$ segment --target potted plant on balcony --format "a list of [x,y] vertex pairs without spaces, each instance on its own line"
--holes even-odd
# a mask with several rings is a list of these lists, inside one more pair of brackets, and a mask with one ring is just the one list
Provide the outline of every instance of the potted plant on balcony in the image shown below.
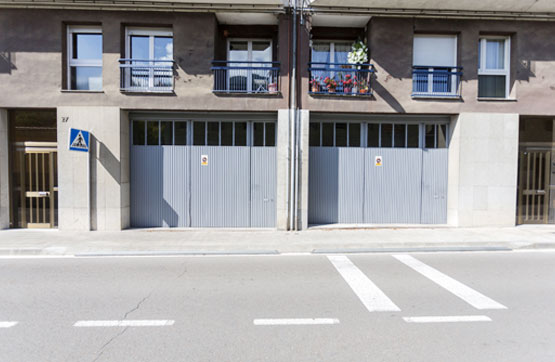
[[335,91],[337,87],[337,81],[329,77],[324,78],[324,82],[329,93],[335,93]]
[[320,92],[320,86],[319,77],[314,77],[314,78],[310,80],[311,91],[312,93],[316,93]]
[[366,77],[359,77],[357,81],[355,83],[355,87],[356,87],[359,94],[367,94],[369,90],[368,83],[368,79],[367,81]]
[[368,48],[363,41],[359,40],[359,41],[353,43],[351,50],[348,54],[348,63],[357,65],[357,69],[360,69],[361,65],[368,62]]
[[344,93],[350,93],[352,92],[352,88],[354,84],[354,80],[351,74],[346,74],[343,80],[342,79],[343,89]]
[[268,92],[272,93],[276,93],[277,91],[277,82],[273,82],[268,84]]

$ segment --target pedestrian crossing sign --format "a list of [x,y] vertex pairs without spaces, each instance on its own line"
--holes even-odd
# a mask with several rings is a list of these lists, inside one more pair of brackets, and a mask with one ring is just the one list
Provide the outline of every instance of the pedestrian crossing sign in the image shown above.
[[69,137],[69,150],[76,151],[88,152],[89,150],[90,133],[87,131],[76,129],[70,128]]

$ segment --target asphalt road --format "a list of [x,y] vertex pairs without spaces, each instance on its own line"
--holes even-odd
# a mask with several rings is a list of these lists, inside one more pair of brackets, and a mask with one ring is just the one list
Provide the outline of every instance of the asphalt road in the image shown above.
[[0,361],[7,361],[396,361],[532,361],[555,361],[555,252],[489,252],[485,253],[433,253],[404,256],[383,254],[337,256],[314,255],[280,256],[73,258],[50,258],[0,259]]

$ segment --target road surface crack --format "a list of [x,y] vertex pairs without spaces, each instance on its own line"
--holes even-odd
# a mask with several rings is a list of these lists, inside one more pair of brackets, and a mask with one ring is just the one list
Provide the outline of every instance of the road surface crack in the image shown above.
[[106,347],[109,345],[119,337],[121,336],[127,331],[129,327],[125,327],[122,331],[118,333],[108,340],[99,350],[96,357],[92,362],[96,362],[103,354]]
[[153,292],[152,290],[150,293],[137,303],[137,305],[133,308],[127,312],[125,314],[122,319],[125,320],[127,319],[128,315],[138,310],[145,301],[150,298]]

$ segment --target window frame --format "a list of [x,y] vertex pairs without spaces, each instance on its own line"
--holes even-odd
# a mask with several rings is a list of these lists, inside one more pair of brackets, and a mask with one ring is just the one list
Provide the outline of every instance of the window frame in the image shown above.
[[[103,78],[103,40],[102,26],[81,26],[77,25],[75,26],[67,26],[67,73],[67,85],[66,83],[67,90],[76,91],[84,91],[97,92],[100,90],[85,90],[73,89],[71,86],[72,79],[71,74],[71,69],[74,67],[100,67],[102,76],[102,86],[100,91],[102,91],[104,85]],[[74,48],[73,39],[73,33],[100,34],[102,38],[102,51],[100,59],[73,59],[73,53]]]
[[149,36],[149,60],[154,60],[154,37],[171,37],[173,45],[173,28],[144,28],[130,27],[126,28],[125,43],[125,50],[126,58],[131,59],[131,36],[135,35],[140,36]]
[[[155,50],[154,39],[157,37],[172,37],[172,47],[174,42],[173,28],[160,28],[126,27],[125,32],[125,59],[132,59],[131,48],[131,36],[143,36],[149,38],[148,52],[149,54],[148,59],[137,59],[140,60],[145,60],[151,62],[155,62],[154,55]],[[154,82],[155,75],[154,74],[154,69],[149,68],[148,91],[151,91],[156,88]],[[132,76],[125,76],[125,88],[127,89],[131,88]],[[174,58],[173,49],[172,50],[172,58]]]
[[349,44],[349,47],[352,47],[353,41],[351,40],[334,40],[318,39],[316,40],[312,40],[310,46],[310,58],[312,63],[313,61],[312,57],[313,47],[314,43],[325,43],[330,45],[330,49],[329,52],[330,56],[330,60],[329,63],[334,65],[335,61],[335,45],[339,43]]
[[[270,58],[269,62],[273,62],[274,57],[273,40],[268,38],[228,38],[226,45],[226,62],[230,61],[230,46],[232,42],[247,42],[247,49],[248,59],[244,62],[253,62],[252,57],[252,48],[253,42],[269,42],[270,46]],[[246,93],[252,93],[253,91],[252,87],[253,71],[247,73]],[[227,89],[230,90],[230,78],[232,75],[228,70],[227,75]],[[225,64],[229,67],[229,64]],[[272,65],[268,65],[271,67]]]
[[[428,67],[429,73],[427,77],[427,92],[422,96],[433,96],[438,92],[434,92],[434,76],[433,72],[435,68],[446,68],[457,73],[458,62],[459,62],[458,58],[459,34],[439,34],[417,33],[413,34],[413,48],[412,50],[413,54],[412,67]],[[416,38],[449,38],[454,40],[453,54],[454,64],[451,66],[437,66],[430,64],[415,64],[414,58],[416,53]],[[456,75],[451,75],[451,84],[448,96],[458,96],[459,83]]]
[[[488,96],[482,97],[478,96],[479,99],[508,99],[510,95],[510,76],[511,64],[510,60],[511,48],[511,36],[491,36],[480,36],[479,41],[479,52],[478,56],[479,60],[478,69],[478,76],[505,76],[505,97],[494,97]],[[504,69],[486,69],[487,55],[486,49],[488,40],[504,40]],[[480,87],[478,79],[478,89]]]

